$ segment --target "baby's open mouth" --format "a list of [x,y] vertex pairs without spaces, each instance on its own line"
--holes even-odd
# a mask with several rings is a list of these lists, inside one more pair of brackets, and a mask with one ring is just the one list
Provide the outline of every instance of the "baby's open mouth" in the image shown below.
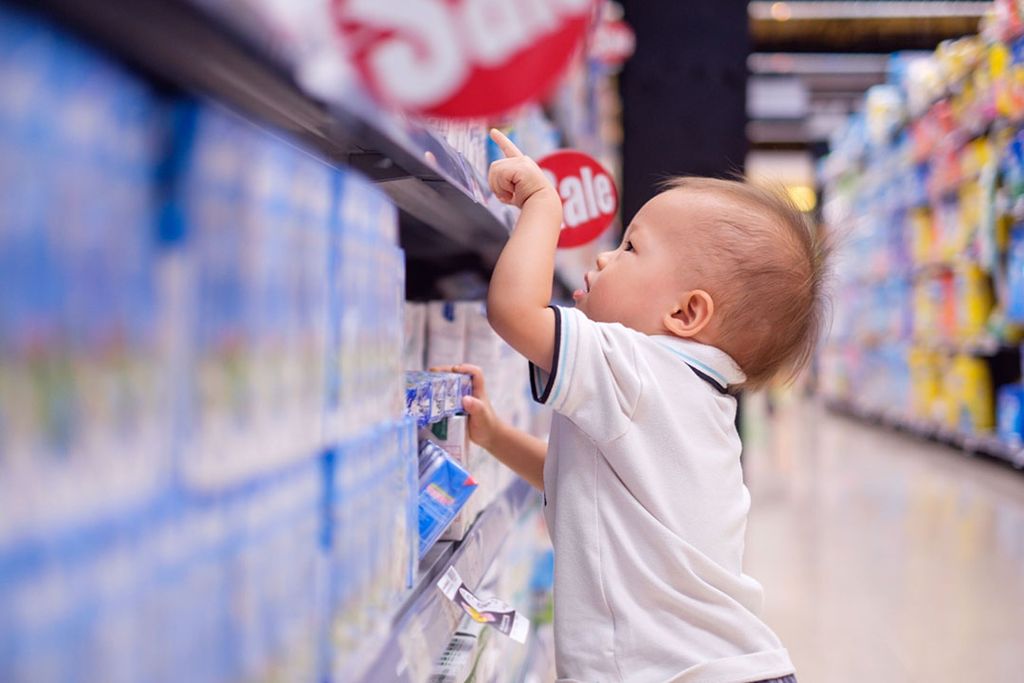
[[586,293],[589,293],[591,289],[591,286],[589,278],[589,273],[587,273],[584,277],[584,289]]

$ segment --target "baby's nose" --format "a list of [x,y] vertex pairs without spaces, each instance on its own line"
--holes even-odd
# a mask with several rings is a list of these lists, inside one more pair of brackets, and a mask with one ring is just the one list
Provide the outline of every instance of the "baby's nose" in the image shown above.
[[600,252],[596,258],[596,262],[598,269],[602,269],[606,266],[609,261],[611,257],[611,252]]

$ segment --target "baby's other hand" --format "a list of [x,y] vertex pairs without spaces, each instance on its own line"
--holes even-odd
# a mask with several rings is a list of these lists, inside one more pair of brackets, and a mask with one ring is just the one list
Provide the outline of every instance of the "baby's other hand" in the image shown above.
[[473,394],[463,398],[463,408],[469,416],[469,435],[471,440],[485,449],[490,450],[503,424],[496,415],[486,393],[483,370],[477,366],[468,364],[463,364],[430,369],[435,372],[452,372],[471,375]]
[[501,202],[522,208],[527,201],[536,196],[542,196],[561,207],[561,202],[555,189],[536,162],[524,154],[502,133],[496,129],[492,129],[489,135],[507,157],[492,163],[489,170],[488,181],[491,189]]

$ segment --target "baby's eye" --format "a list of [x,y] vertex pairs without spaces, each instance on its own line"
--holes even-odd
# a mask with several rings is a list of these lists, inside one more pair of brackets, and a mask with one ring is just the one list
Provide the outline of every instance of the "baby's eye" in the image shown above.
[[634,246],[633,248],[632,242],[627,240],[625,243],[624,248],[626,252],[634,251]]

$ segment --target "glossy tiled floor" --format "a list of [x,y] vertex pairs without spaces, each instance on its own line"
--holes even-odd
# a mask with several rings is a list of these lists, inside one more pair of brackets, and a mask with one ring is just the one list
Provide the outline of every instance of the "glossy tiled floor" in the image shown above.
[[1024,474],[938,446],[832,415],[813,404],[790,400],[776,410],[774,418],[766,419],[762,401],[755,397],[748,409],[745,466],[753,500],[748,536],[747,571],[764,584],[766,598],[765,617],[789,648],[802,683],[923,682],[1024,683]]

